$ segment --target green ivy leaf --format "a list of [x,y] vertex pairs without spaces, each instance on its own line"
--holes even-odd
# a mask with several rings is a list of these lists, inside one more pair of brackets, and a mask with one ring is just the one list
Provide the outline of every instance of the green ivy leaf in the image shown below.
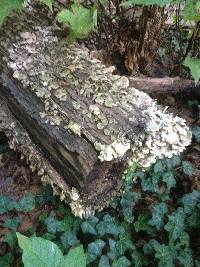
[[80,38],[80,39],[84,38],[92,31],[94,31],[97,25],[97,11],[95,7],[88,9],[79,4],[76,3],[71,5],[71,11],[67,9],[63,9],[59,14],[58,12],[57,18],[60,23],[64,23],[68,25],[70,28],[70,35],[68,36],[68,40],[73,42],[76,38]]
[[168,246],[163,244],[157,244],[155,247],[155,258],[158,259],[159,263],[158,266],[161,267],[172,267],[174,266],[174,262],[173,262],[176,256],[176,252],[173,247]]
[[156,174],[154,174],[148,177],[149,178],[144,178],[141,180],[141,184],[143,191],[147,191],[152,192],[159,193],[159,186],[158,186],[160,178],[160,175]]
[[195,190],[191,193],[186,194],[182,197],[181,201],[184,207],[184,212],[187,214],[191,214],[197,204],[200,203],[200,192],[196,190]]
[[189,228],[198,228],[200,224],[200,214],[199,209],[194,209],[196,210],[193,210],[191,215],[186,219],[187,225]]
[[189,68],[192,76],[194,78],[196,85],[198,81],[199,81],[200,77],[200,59],[196,58],[185,57],[187,58],[184,60],[183,65]]
[[149,226],[148,220],[149,222],[147,215],[145,214],[139,214],[137,221],[134,224],[135,230],[136,232],[145,231],[150,234],[153,234],[155,232],[152,226],[150,224]]
[[169,232],[170,232],[171,237],[175,240],[179,237],[184,230],[185,228],[185,216],[186,218],[183,208],[178,208],[177,210],[170,215],[168,216],[168,220],[169,220],[167,224],[166,224],[164,228]]
[[195,138],[198,143],[200,142],[200,127],[196,125],[194,126],[193,126],[191,130],[192,130],[192,134],[193,134]]
[[48,8],[49,6],[49,8],[52,12],[53,1],[55,0],[40,0],[40,2],[41,2],[47,6]]
[[165,169],[163,164],[161,160],[158,160],[155,164],[153,168],[154,173],[159,173],[164,171]]
[[152,239],[147,243],[143,246],[144,255],[145,254],[151,254],[155,251],[155,247],[159,245],[159,242],[157,240],[153,239]]
[[123,215],[126,222],[131,223],[134,221],[133,208],[137,201],[141,198],[141,194],[139,193],[128,191],[129,192],[125,192],[120,201],[120,202],[122,209]]
[[0,26],[2,25],[5,19],[10,13],[10,12],[14,10],[21,9],[23,6],[24,0],[1,0],[0,3]]
[[81,245],[77,247],[72,249],[71,248],[67,255],[67,256],[64,257],[64,264],[60,267],[86,267],[86,257],[84,253],[84,250],[82,245]]
[[176,181],[174,175],[172,171],[167,171],[169,172],[165,172],[162,177],[163,182],[165,182],[167,186],[168,191],[169,190],[176,185]]
[[104,236],[106,234],[110,234],[116,236],[120,234],[121,230],[121,228],[109,214],[106,214],[105,216],[104,214],[103,221],[99,222],[96,226],[97,231],[100,237]]
[[86,221],[84,222],[83,222],[81,226],[83,234],[84,233],[89,233],[94,235],[98,234],[97,233],[94,227],[87,221]]
[[21,219],[19,217],[15,217],[11,219],[7,219],[3,225],[5,227],[12,229],[14,231],[16,231],[19,226],[21,222]]
[[13,200],[10,198],[6,196],[0,195],[0,214],[6,213],[8,211],[14,210],[16,208],[16,204],[17,204],[15,200]]
[[51,203],[55,205],[55,199],[56,199],[53,195],[53,191],[52,187],[48,184],[48,185],[42,187],[41,191],[40,191],[36,197],[36,201],[41,205],[43,205],[47,203]]
[[158,204],[153,207],[152,218],[149,222],[149,224],[156,227],[158,231],[159,230],[161,229],[161,228],[164,224],[164,217],[166,213],[167,215],[168,210],[167,205],[165,203],[162,203]]
[[35,196],[31,193],[26,194],[22,199],[19,200],[19,201],[16,208],[19,211],[24,212],[28,212],[34,209],[36,204],[35,200]]
[[167,169],[171,170],[172,169],[175,167],[180,166],[181,162],[181,160],[179,156],[173,156],[172,158],[168,158],[164,159],[165,163],[167,167]]
[[129,267],[131,264],[131,262],[124,256],[123,256],[118,259],[113,261],[115,262],[112,263],[112,267]]
[[52,216],[49,216],[49,217],[45,219],[45,223],[47,227],[47,231],[54,234],[57,232],[63,232],[71,230],[71,229],[73,225],[73,221],[72,217],[70,217],[66,216],[63,220],[58,220]]
[[71,246],[76,246],[74,245],[78,244],[78,240],[75,232],[73,231],[68,231],[64,233],[63,233],[60,238],[62,244],[65,249]]
[[192,250],[190,248],[186,248],[186,249],[180,251],[180,252],[177,258],[184,267],[193,267],[194,265],[192,253]]
[[175,248],[178,250],[182,250],[184,248],[188,248],[190,244],[190,237],[188,233],[186,232],[181,232],[181,233],[176,241],[177,241],[175,245]]
[[100,220],[96,217],[94,216],[85,221],[81,224],[81,228],[83,233],[89,233],[93,235],[97,235],[97,232],[95,228],[96,225],[99,221]]
[[117,242],[115,240],[111,239],[109,239],[109,247],[110,249],[107,255],[108,255],[108,257],[112,260],[117,259],[120,255],[119,251],[117,250],[116,245]]
[[1,256],[0,257],[0,266],[5,267],[10,267],[14,259],[13,255],[10,253],[6,253],[5,255]]
[[12,232],[14,233],[9,233],[4,235],[3,241],[7,243],[13,251],[16,247],[17,246],[17,242],[16,233]]
[[102,255],[100,259],[98,267],[110,267],[109,258],[107,256],[103,255]]
[[183,161],[182,163],[183,169],[183,171],[186,175],[191,176],[193,175],[193,167],[191,163],[187,161]]
[[94,262],[92,261],[96,260],[96,258],[102,254],[102,250],[105,245],[105,242],[103,240],[99,239],[98,239],[88,245],[87,252],[87,263]]
[[131,250],[135,248],[130,238],[130,234],[125,232],[121,234],[120,235],[119,241],[117,241],[115,246],[120,255],[124,255],[124,254],[127,250]]
[[134,263],[134,267],[140,267],[149,266],[149,262],[145,256],[141,253],[136,250],[135,249],[131,256],[133,259]]

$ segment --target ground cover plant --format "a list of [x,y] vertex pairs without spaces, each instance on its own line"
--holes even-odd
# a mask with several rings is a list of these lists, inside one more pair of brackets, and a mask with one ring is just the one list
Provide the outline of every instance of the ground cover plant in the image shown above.
[[[4,135],[0,134],[0,180],[12,180],[13,171],[19,182],[17,188],[21,188],[25,179],[27,184],[34,185],[27,192],[19,197],[9,192],[8,188],[9,182],[5,184],[0,191],[0,266],[9,267],[54,267],[124,267],[128,266],[135,267],[152,266],[159,267],[200,266],[200,193],[199,172],[200,116],[200,101],[196,96],[187,101],[188,95],[182,101],[183,111],[193,134],[193,143],[183,155],[157,161],[153,166],[144,170],[135,162],[123,176],[124,184],[123,192],[120,197],[115,197],[107,209],[86,219],[81,219],[73,215],[67,205],[54,196],[50,186],[43,186],[39,183],[35,188],[33,174],[29,174],[19,159],[20,155],[14,154],[9,148]],[[112,2],[119,15],[108,8],[112,1],[100,1],[88,3],[82,2],[74,2],[67,7],[60,8],[55,17],[59,24],[68,28],[69,33],[66,39],[68,43],[81,40],[90,46],[93,39],[96,47],[96,39],[99,38],[99,48],[106,40],[116,58],[111,60],[121,73],[130,74],[135,70],[126,53],[120,56],[120,65],[125,68],[118,68],[116,61],[120,48],[113,45],[117,42],[115,38],[119,36],[118,27],[128,33],[129,26],[122,24],[126,9],[142,8],[144,12],[154,11],[159,5],[159,12],[163,12],[164,4],[176,4],[176,10],[173,20],[176,27],[167,31],[163,28],[161,35],[163,39],[158,45],[157,58],[160,64],[170,66],[172,76],[190,77],[187,66],[190,70],[196,84],[200,77],[200,66],[198,41],[199,27],[199,12],[200,2],[196,0],[186,0],[181,14],[181,1],[137,0],[130,0],[117,3]],[[14,11],[18,12],[23,6],[24,0],[2,0],[0,4],[0,24],[4,23]],[[54,0],[41,0],[41,8],[47,8],[50,12],[54,12]],[[179,101],[169,94],[166,100],[176,106]],[[192,20],[194,25],[191,29],[185,24]],[[138,64],[137,70],[142,71],[142,64]],[[109,26],[109,35],[105,35]],[[20,164],[19,169],[13,164]]]
[[[44,186],[36,196],[30,193],[18,201],[3,195],[0,196],[0,213],[12,215],[1,226],[9,231],[2,238],[2,244],[6,245],[6,253],[0,257],[0,266],[22,266],[21,255],[24,266],[39,266],[87,266],[102,266],[182,266],[199,266],[198,234],[200,222],[200,192],[194,189],[187,193],[176,175],[178,170],[186,180],[193,175],[194,169],[190,162],[176,156],[171,159],[158,160],[146,173],[136,168],[135,164],[124,176],[125,186],[123,196],[114,198],[109,208],[105,211],[87,219],[81,219],[73,216],[63,203],[54,197],[50,186]],[[17,232],[22,222],[20,218],[22,213],[34,212],[37,206],[45,207],[47,205],[51,208],[47,211],[41,212],[38,218],[37,227],[27,229],[21,234]],[[19,216],[15,216],[17,210]]]

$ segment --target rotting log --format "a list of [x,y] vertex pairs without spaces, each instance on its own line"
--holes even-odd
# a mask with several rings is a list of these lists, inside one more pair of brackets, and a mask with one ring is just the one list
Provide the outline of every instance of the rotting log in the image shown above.
[[107,205],[112,196],[118,193],[122,185],[122,174],[132,162],[138,161],[144,168],[150,166],[157,158],[170,157],[183,151],[186,146],[190,144],[191,134],[183,119],[168,113],[146,94],[130,86],[128,78],[113,75],[113,67],[106,68],[100,61],[90,58],[88,50],[82,46],[74,45],[68,46],[57,34],[58,29],[51,23],[44,13],[40,14],[42,21],[37,20],[39,10],[27,7],[24,12],[11,18],[0,33],[0,83],[1,109],[0,116],[0,129],[6,132],[11,147],[18,150],[27,158],[33,171],[37,170],[43,181],[51,184],[55,193],[59,194],[62,200],[69,202],[74,213],[80,216],[87,216],[95,210],[100,210]]
[[185,79],[181,79],[177,77],[175,78],[168,77],[160,78],[140,77],[132,77],[128,80],[130,80],[130,86],[134,87],[145,92],[149,94],[165,94],[169,93],[172,94],[183,93],[181,92],[188,93],[194,93],[199,94],[200,90],[200,82],[198,82],[195,86],[195,82],[191,80]]

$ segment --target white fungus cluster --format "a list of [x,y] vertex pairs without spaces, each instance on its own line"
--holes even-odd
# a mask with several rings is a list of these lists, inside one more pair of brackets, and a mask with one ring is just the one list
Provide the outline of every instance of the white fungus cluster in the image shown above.
[[152,164],[156,162],[156,159],[162,159],[165,157],[170,158],[174,155],[179,155],[191,142],[191,138],[192,136],[190,131],[184,120],[177,116],[174,117],[172,114],[167,114],[156,108],[153,110],[150,108],[145,111],[145,115],[149,116],[149,119],[146,123],[146,131],[144,135],[136,142],[132,149],[134,155],[131,161],[136,161],[140,163],[144,167],[148,167]]
[[120,140],[117,139],[109,145],[102,144],[97,142],[94,144],[96,149],[100,151],[98,158],[102,161],[110,161],[114,159],[116,159],[120,157],[124,156],[124,155],[131,147],[130,141],[124,139],[124,142],[121,138]]

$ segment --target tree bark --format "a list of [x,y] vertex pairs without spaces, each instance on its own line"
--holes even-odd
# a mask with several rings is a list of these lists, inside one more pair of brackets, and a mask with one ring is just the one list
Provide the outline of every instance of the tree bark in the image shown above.
[[183,93],[181,92],[187,93],[191,93],[191,92],[195,93],[199,93],[200,89],[200,82],[198,82],[195,86],[195,82],[191,80],[186,79],[174,78],[167,77],[163,78],[158,78],[140,77],[136,77],[132,78],[131,76],[130,81],[130,85],[145,92],[149,94],[168,94],[168,93],[172,94]]

